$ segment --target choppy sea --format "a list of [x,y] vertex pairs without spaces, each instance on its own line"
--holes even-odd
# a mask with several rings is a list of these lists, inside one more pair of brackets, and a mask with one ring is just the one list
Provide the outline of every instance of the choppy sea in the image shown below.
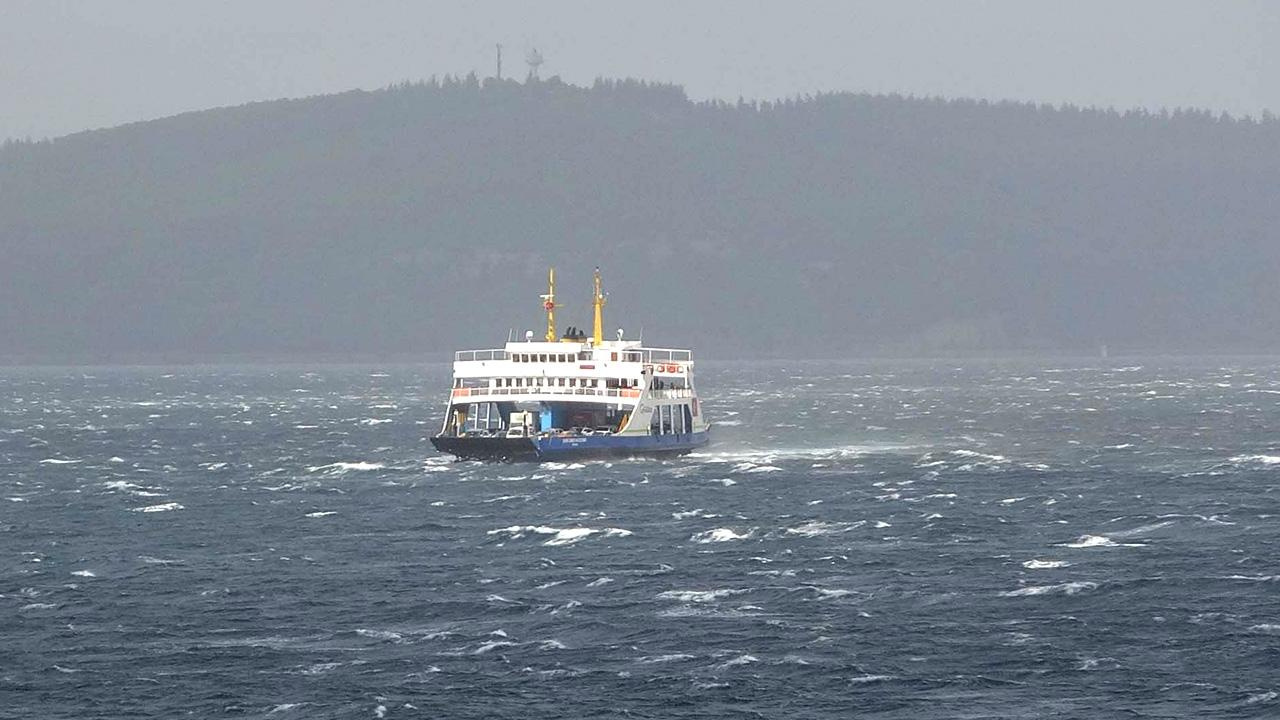
[[700,363],[699,380],[715,438],[707,451],[672,460],[498,465],[450,461],[426,442],[441,422],[447,366],[6,369],[0,378],[0,718],[248,717],[255,718],[1134,718],[1280,717],[1280,360]]

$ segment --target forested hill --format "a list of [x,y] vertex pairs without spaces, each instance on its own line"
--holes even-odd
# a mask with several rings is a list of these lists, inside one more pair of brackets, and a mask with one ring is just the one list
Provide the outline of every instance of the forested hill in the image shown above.
[[610,296],[606,320],[656,345],[694,346],[706,357],[1098,351],[1264,351],[1280,349],[1280,123],[1189,113],[1126,113],[1016,104],[837,94],[770,104],[691,103],[678,87],[621,80],[583,88],[560,83],[459,80],[212,110],[0,149],[0,360],[97,362],[287,358],[440,357],[457,347],[497,347],[513,330],[539,329],[547,265],[558,268],[561,325],[589,326],[590,268],[602,266]]

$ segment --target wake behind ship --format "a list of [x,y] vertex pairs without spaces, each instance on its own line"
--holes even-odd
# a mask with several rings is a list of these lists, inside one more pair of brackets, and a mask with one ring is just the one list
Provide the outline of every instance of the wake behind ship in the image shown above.
[[555,270],[549,272],[548,293],[542,297],[548,327],[543,341],[535,342],[530,331],[523,342],[508,342],[503,349],[458,351],[455,355],[452,386],[442,431],[431,439],[435,448],[463,459],[510,461],[549,460],[680,454],[708,444],[710,427],[701,411],[693,380],[694,365],[691,350],[644,347],[639,340],[626,340],[619,329],[616,341],[602,339],[604,297],[598,268],[595,273],[593,300],[594,322],[592,335],[571,327],[558,339],[555,322]]

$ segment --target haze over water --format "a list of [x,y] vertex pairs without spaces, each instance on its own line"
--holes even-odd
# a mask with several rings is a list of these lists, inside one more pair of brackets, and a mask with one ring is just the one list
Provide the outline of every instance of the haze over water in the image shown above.
[[1273,717],[1280,713],[1280,584],[1280,442],[1273,431],[1280,395],[1280,362],[1255,359],[700,364],[700,390],[715,427],[710,450],[674,461],[502,465],[453,462],[430,449],[448,383],[447,366],[3,370],[0,415],[0,708],[13,717],[163,716],[308,718],[561,717]]

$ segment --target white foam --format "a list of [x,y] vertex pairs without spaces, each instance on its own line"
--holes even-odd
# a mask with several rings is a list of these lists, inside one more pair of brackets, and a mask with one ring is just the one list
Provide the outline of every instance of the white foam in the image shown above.
[[81,460],[75,460],[52,458],[40,460],[38,464],[47,465],[66,465],[77,464],[81,462]]
[[390,631],[371,629],[365,629],[361,628],[356,630],[356,634],[364,637],[393,642],[403,642],[401,634]]
[[1270,623],[1255,624],[1249,628],[1250,631],[1271,634],[1276,634],[1280,633],[1280,624]]
[[712,530],[696,533],[690,537],[690,541],[702,544],[733,541],[747,539],[751,537],[753,531],[749,530],[742,534],[740,534],[729,528],[716,528]]
[[965,449],[951,450],[949,453],[958,457],[970,458],[993,463],[998,463],[1007,462],[1007,458],[1001,455],[984,453]]
[[318,510],[314,512],[310,512],[302,517],[317,518],[328,517],[331,515],[336,515],[339,513],[335,510]]
[[516,645],[514,642],[502,640],[503,641],[492,641],[482,644],[471,652],[477,655],[486,653],[497,648],[504,647],[510,647]]
[[146,513],[161,512],[185,509],[184,506],[176,502],[170,502],[161,504],[132,508],[131,510],[135,512],[142,512]]
[[855,523],[832,523],[813,520],[792,528],[786,528],[784,532],[788,535],[808,537],[844,533],[862,524],[861,522]]
[[1085,581],[1077,581],[1062,584],[1041,586],[1030,586],[1000,593],[1004,597],[1019,597],[1036,596],[1050,594],[1059,594],[1072,595],[1097,588],[1097,583]]
[[749,654],[742,654],[727,661],[719,665],[720,668],[726,668],[743,665],[752,664],[759,662],[758,658]]
[[94,572],[89,570],[76,570],[69,573],[73,576],[92,578],[97,576]]
[[146,564],[164,565],[177,564],[181,564],[181,561],[158,558],[151,556],[143,555],[138,557],[139,560]]
[[606,537],[626,537],[632,535],[631,531],[620,528],[605,528],[601,529],[581,527],[567,528],[560,528],[545,526],[512,526],[488,531],[488,535],[507,534],[513,539],[519,539],[529,534],[554,535],[543,544],[549,546],[560,546],[573,544],[594,534],[600,534]]
[[1229,462],[1237,464],[1249,464],[1272,465],[1280,464],[1280,455],[1256,454],[1250,455],[1242,455],[1229,458]]
[[341,474],[350,471],[370,471],[383,469],[385,466],[383,463],[360,461],[354,462],[337,462],[325,465],[315,466],[307,468],[309,472],[323,472],[333,474]]
[[610,577],[602,577],[589,583],[585,586],[590,588],[594,587],[599,587],[614,582],[614,579]]
[[871,674],[849,678],[848,682],[851,684],[862,684],[887,681],[896,679],[896,676],[891,675]]
[[1076,549],[1107,547],[1145,547],[1144,543],[1117,543],[1109,537],[1092,535],[1085,535],[1080,537],[1074,542],[1061,544],[1061,546]]
[[690,654],[680,653],[655,656],[640,657],[637,662],[645,664],[655,664],[673,662],[679,662],[694,659],[696,656]]
[[1030,569],[1056,569],[1070,566],[1071,563],[1061,560],[1043,560],[1033,559],[1022,563],[1023,567]]
[[727,597],[744,593],[747,590],[739,589],[715,589],[706,591],[686,590],[672,590],[659,593],[658,598],[663,599],[689,603],[703,603],[712,602]]

